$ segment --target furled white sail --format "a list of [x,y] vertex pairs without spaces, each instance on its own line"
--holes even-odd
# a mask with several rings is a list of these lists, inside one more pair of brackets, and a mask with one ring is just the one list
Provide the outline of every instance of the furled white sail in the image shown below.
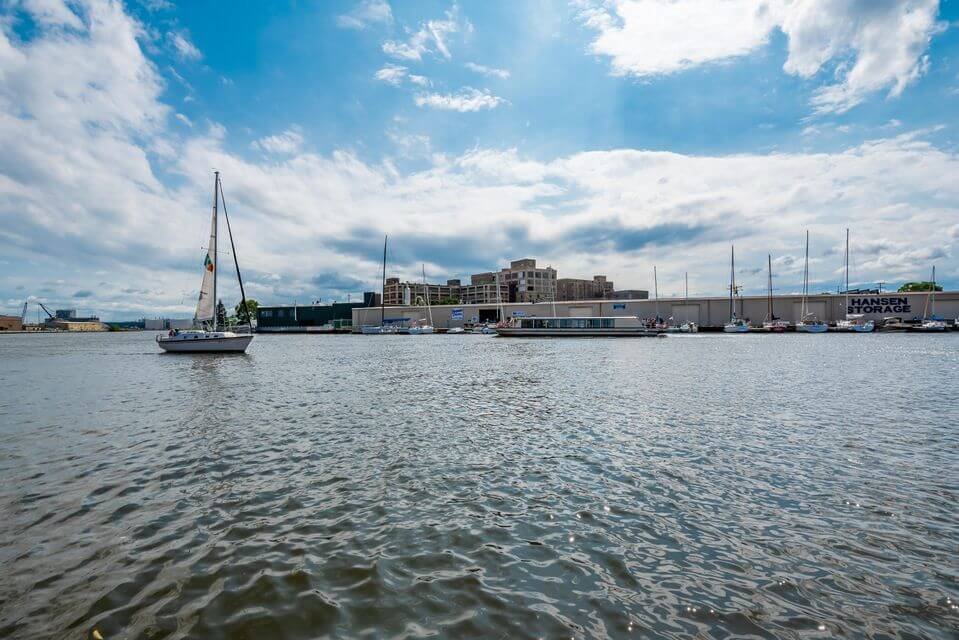
[[211,224],[210,240],[208,246],[208,252],[204,261],[204,271],[195,316],[195,322],[213,322],[215,311],[215,279],[217,238],[216,237],[216,212],[214,208]]

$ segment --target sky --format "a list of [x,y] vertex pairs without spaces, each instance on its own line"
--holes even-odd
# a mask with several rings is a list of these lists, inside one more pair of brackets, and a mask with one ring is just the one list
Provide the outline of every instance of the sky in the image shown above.
[[[379,286],[383,236],[390,235],[388,276],[441,281],[499,268],[512,259],[532,257],[569,278],[606,274],[621,289],[653,289],[653,266],[657,268],[660,297],[682,295],[687,271],[690,295],[723,295],[728,288],[730,247],[736,250],[736,278],[746,296],[765,294],[767,255],[771,255],[776,293],[801,291],[805,233],[810,231],[810,289],[835,292],[843,279],[845,231],[851,229],[850,285],[892,288],[907,280],[928,279],[933,266],[945,288],[959,289],[959,0],[600,0],[501,2],[296,1],[211,3],[158,0],[0,0],[0,312],[17,313],[27,299],[112,320],[193,315],[208,240],[214,171],[219,169],[247,295],[269,305],[352,299]],[[239,300],[234,279],[221,267],[221,297],[231,306]],[[232,260],[220,241],[219,260]]]

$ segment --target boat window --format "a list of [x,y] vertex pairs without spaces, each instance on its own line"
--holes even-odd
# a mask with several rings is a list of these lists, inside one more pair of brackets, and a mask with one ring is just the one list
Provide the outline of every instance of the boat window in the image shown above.
[[573,327],[576,328],[581,329],[586,328],[586,322],[588,322],[584,319],[574,319],[573,322]]
[[590,319],[588,320],[589,326],[589,328],[593,328],[593,329],[601,327],[600,326],[600,321],[597,319]]
[[545,324],[546,328],[548,328],[552,329],[557,328],[559,322],[555,319],[547,319],[546,321],[545,319]]
[[605,328],[613,328],[614,326],[614,320],[611,318],[604,318],[606,319],[602,319],[602,327]]
[[561,319],[560,322],[560,327],[563,328],[571,328],[572,324],[572,323],[571,319]]

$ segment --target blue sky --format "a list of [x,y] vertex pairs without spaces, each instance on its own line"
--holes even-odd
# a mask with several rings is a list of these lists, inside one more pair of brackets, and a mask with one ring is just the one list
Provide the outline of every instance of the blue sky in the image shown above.
[[0,307],[12,312],[28,297],[117,319],[159,315],[190,316],[199,284],[213,168],[220,168],[251,295],[264,302],[342,298],[375,286],[380,238],[392,234],[391,273],[413,279],[424,262],[431,280],[462,277],[529,254],[571,278],[606,273],[621,288],[651,288],[652,266],[657,264],[662,294],[678,294],[687,270],[693,293],[723,294],[730,245],[734,243],[746,293],[762,293],[766,253],[773,253],[777,289],[787,293],[800,287],[803,231],[812,230],[812,277],[818,290],[837,288],[845,227],[852,228],[854,283],[897,282],[926,276],[934,263],[945,285],[959,288],[959,203],[956,118],[959,108],[959,8],[954,0],[671,1],[419,3],[358,2],[204,3],[22,0],[0,4],[0,218]]

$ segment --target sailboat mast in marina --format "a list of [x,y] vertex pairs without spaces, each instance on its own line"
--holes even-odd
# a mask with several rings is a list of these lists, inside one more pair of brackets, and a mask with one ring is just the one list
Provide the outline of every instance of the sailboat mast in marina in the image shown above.
[[[181,332],[172,332],[167,336],[157,336],[157,342],[161,349],[168,352],[244,352],[253,339],[252,330],[252,320],[249,313],[224,196],[220,179],[219,172],[215,170],[214,192],[210,238],[203,266],[204,270],[193,323],[200,329]],[[218,252],[218,218],[221,201],[240,291],[242,308],[246,310],[250,333],[241,335],[231,331],[222,330],[217,316]]]
[[845,319],[837,321],[836,326],[837,331],[864,333],[872,332],[875,327],[874,320],[863,320],[863,314],[849,314],[849,279],[850,239],[849,228],[846,229],[845,254],[844,261],[845,265],[844,286],[844,311]]
[[828,328],[826,324],[818,319],[818,317],[809,312],[807,305],[809,276],[809,232],[807,229],[806,234],[803,293],[802,298],[800,319],[796,324],[796,331],[806,333],[822,333],[826,332]]
[[927,297],[925,302],[922,321],[916,330],[927,332],[937,332],[946,330],[946,322],[935,317],[936,272],[933,265],[931,279],[931,289]]
[[782,333],[786,331],[788,323],[776,317],[774,313],[772,277],[771,264],[771,254],[767,254],[768,273],[767,278],[767,309],[766,318],[763,323],[763,328],[768,331],[776,333]]
[[381,288],[381,299],[380,310],[381,320],[379,325],[365,325],[361,327],[361,333],[367,335],[378,335],[388,333],[385,323],[385,305],[386,283],[386,265],[387,253],[388,233],[384,238],[382,265]]
[[735,278],[735,260],[734,245],[731,248],[731,266],[729,290],[729,306],[730,320],[724,326],[724,332],[729,333],[745,333],[749,331],[748,323],[744,320],[737,317],[735,312],[734,299],[734,294],[736,289]]
[[688,282],[688,272],[685,272],[684,277],[685,282],[684,287],[684,321],[679,330],[684,333],[698,333],[698,324],[689,320]]
[[420,321],[409,327],[408,332],[412,335],[432,334],[434,332],[429,289],[425,273],[425,263],[422,266],[422,275],[425,301],[428,313],[428,322],[424,321]]

